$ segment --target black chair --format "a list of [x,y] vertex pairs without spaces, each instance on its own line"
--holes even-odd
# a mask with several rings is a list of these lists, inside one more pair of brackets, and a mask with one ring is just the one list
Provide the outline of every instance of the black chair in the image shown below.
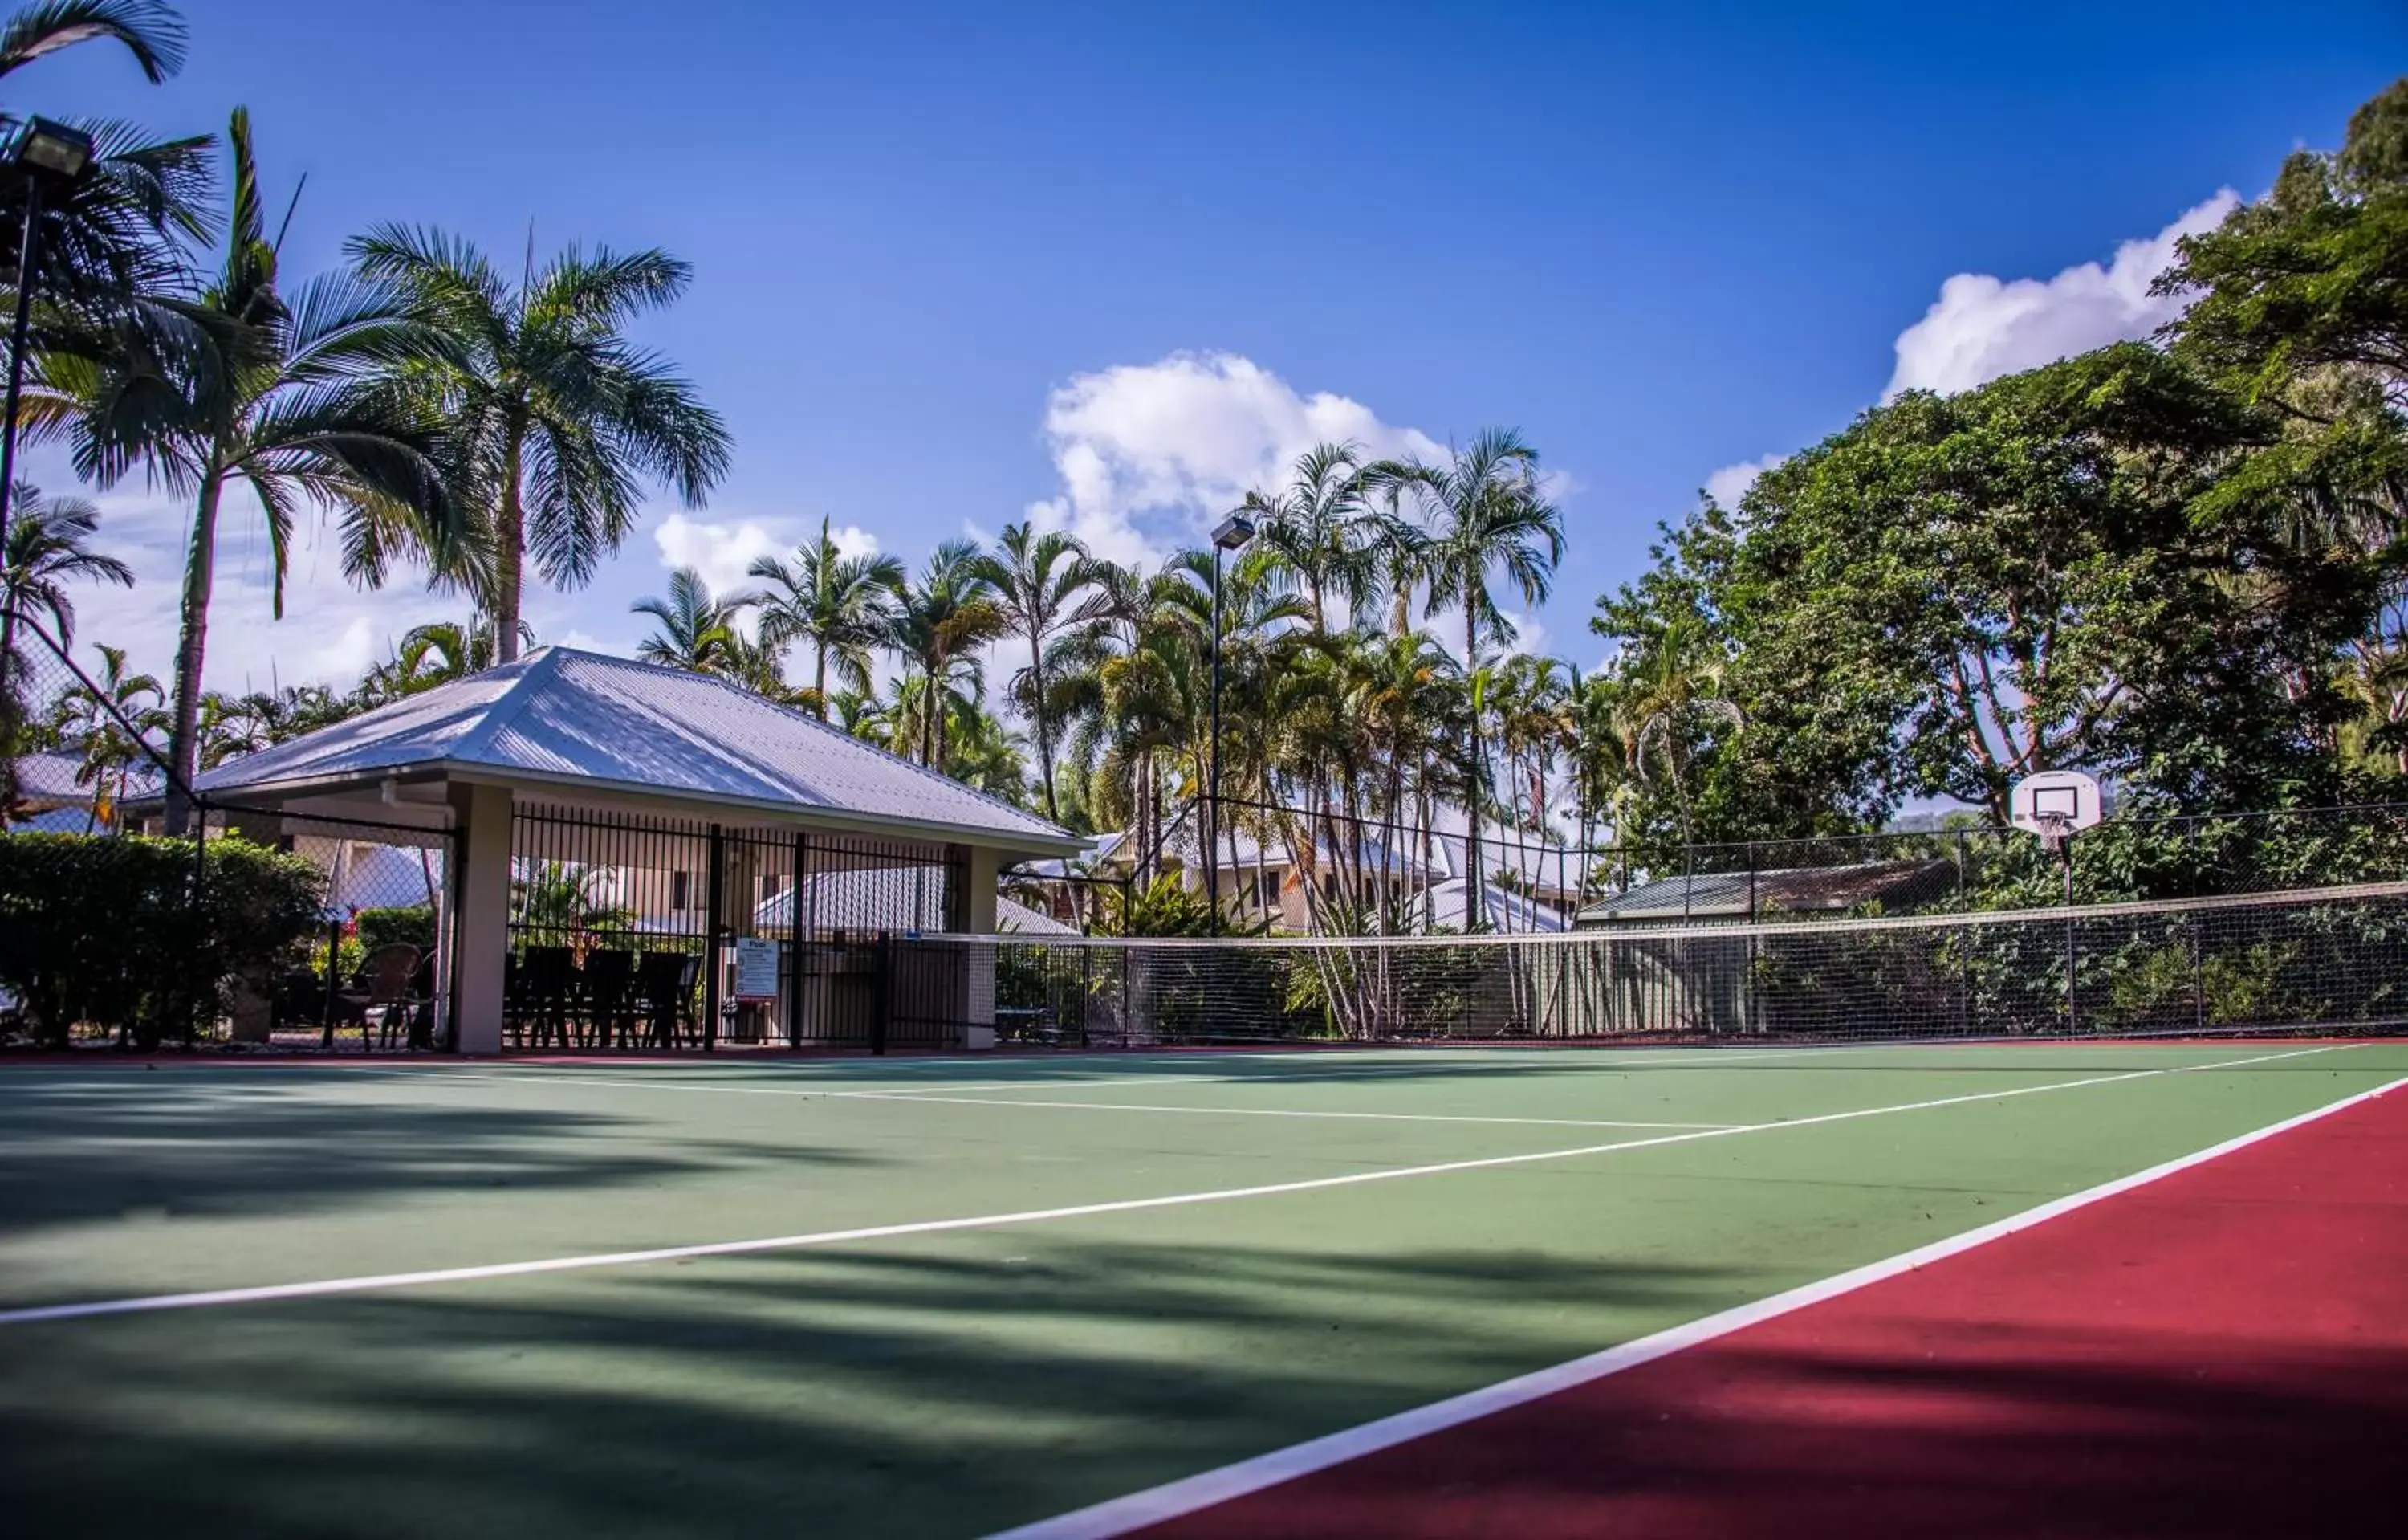
[[609,948],[588,953],[582,970],[588,1028],[601,1047],[608,1048],[632,1042],[636,1032],[637,1006],[636,955],[624,949]]
[[504,959],[504,1033],[506,1045],[513,1047],[523,1046],[525,1031],[531,1012],[519,958],[515,952],[506,952]]
[[692,1027],[694,986],[699,971],[699,957],[687,952],[657,951],[644,954],[638,966],[637,988],[647,1022],[646,1045],[675,1048],[681,1029]]
[[568,1028],[576,989],[577,973],[574,954],[566,946],[531,946],[526,949],[518,972],[525,1016],[525,1043],[530,1047],[554,1046],[565,1049],[569,1046]]

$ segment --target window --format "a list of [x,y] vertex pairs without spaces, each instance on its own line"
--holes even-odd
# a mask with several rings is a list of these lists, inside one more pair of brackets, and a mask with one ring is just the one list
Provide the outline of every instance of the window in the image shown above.
[[691,908],[691,873],[686,871],[676,871],[671,873],[671,897],[670,907],[672,911],[683,911]]

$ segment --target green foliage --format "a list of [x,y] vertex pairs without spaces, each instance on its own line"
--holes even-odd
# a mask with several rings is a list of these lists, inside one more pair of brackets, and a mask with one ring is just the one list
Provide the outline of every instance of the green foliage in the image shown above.
[[74,1028],[87,1023],[117,1029],[145,1047],[218,1017],[228,1008],[228,983],[235,975],[265,970],[290,954],[319,924],[323,878],[309,862],[231,837],[210,840],[203,865],[187,841],[14,833],[0,837],[0,985],[17,997],[26,1029],[41,1043],[62,1047]]
[[525,944],[583,946],[596,931],[625,931],[633,927],[637,914],[613,901],[608,891],[616,879],[609,869],[565,861],[537,860],[513,879],[511,912],[515,936]]
[[1180,872],[1164,872],[1147,883],[1133,885],[1125,893],[1116,890],[1106,893],[1099,901],[1096,928],[1097,934],[1136,937],[1201,937],[1222,933],[1211,907],[1201,892],[1183,886]]
[[432,950],[436,942],[434,910],[428,904],[362,909],[356,915],[356,934],[363,948],[368,952],[392,944],[407,944],[418,948],[422,953]]

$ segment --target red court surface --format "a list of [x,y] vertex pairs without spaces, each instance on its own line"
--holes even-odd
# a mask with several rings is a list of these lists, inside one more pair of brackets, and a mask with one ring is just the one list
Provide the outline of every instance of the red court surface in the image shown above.
[[2408,1532],[2408,1087],[1988,1244],[1610,1377],[1141,1531],[1151,1540],[1287,1537],[1714,1540],[1811,1536],[2395,1536]]

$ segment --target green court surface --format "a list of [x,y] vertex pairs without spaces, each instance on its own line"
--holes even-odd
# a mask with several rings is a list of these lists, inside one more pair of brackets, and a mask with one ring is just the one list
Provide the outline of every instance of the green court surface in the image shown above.
[[[2264,1042],[2171,1045],[2049,1043],[1910,1049],[1440,1051],[820,1062],[25,1067],[0,1072],[0,1475],[13,1535],[977,1535],[1187,1475],[1523,1373],[1871,1261],[2204,1147],[2408,1074],[2408,1044]],[[326,1288],[160,1303],[157,1296],[365,1280]],[[413,1274],[543,1260],[558,1268],[427,1280]],[[60,1317],[45,1307],[136,1300],[148,1308]],[[613,1258],[760,1239],[763,1249]]]

